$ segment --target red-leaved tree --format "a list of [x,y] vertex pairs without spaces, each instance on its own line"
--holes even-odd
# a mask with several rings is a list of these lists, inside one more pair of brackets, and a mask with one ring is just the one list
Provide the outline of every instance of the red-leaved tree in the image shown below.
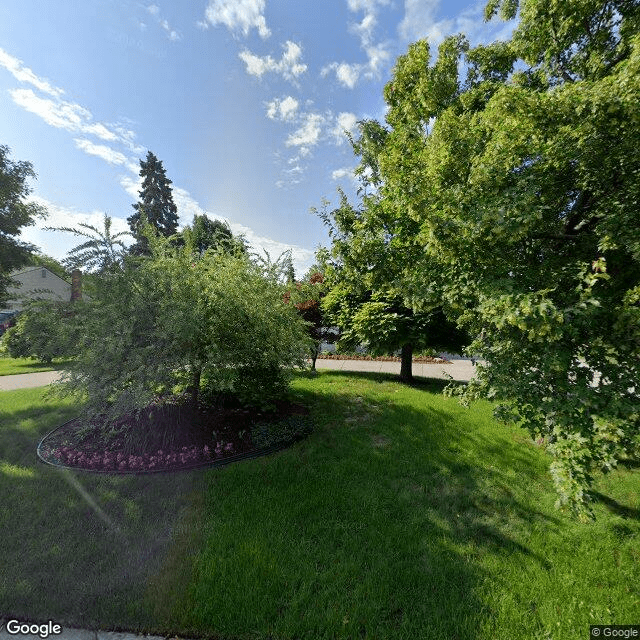
[[339,338],[339,334],[334,327],[327,326],[327,321],[319,303],[326,293],[323,275],[317,271],[311,273],[306,281],[296,283],[295,291],[284,293],[284,299],[287,304],[292,303],[305,321],[311,323],[308,327],[309,334],[313,341],[312,360],[311,370],[314,371],[321,344],[324,342],[333,344]]

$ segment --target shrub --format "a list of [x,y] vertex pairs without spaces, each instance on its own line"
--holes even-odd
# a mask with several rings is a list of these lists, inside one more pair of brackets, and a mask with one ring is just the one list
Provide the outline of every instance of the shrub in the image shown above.
[[121,415],[147,406],[160,394],[168,395],[179,389],[189,391],[193,405],[197,405],[202,384],[208,397],[231,390],[253,404],[270,403],[287,388],[287,368],[304,365],[310,346],[305,324],[282,299],[282,286],[272,279],[265,279],[248,257],[209,251],[197,258],[191,246],[171,247],[166,240],[149,236],[153,257],[129,264],[99,280],[91,301],[82,307],[79,353],[63,389],[67,393],[87,393],[87,413],[108,422]]
[[72,315],[69,303],[64,303],[45,301],[38,301],[31,304],[18,318],[15,325],[9,329],[3,337],[3,344],[10,356],[14,358],[23,357],[33,357],[46,364],[50,364],[53,358],[72,356],[74,343]]

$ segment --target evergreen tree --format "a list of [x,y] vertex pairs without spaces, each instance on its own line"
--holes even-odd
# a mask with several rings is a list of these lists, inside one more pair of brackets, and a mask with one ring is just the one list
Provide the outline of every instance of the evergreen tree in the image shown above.
[[139,193],[140,201],[134,204],[135,213],[127,219],[136,242],[130,250],[133,255],[149,255],[148,243],[141,231],[141,217],[145,217],[161,236],[166,237],[174,235],[177,231],[178,223],[177,208],[173,200],[171,185],[173,183],[166,176],[166,172],[161,161],[149,150],[146,161],[140,160],[141,168],[139,174],[143,179],[142,187]]
[[243,236],[234,236],[227,222],[223,222],[219,220],[211,220],[205,215],[199,215],[195,214],[192,226],[193,242],[195,248],[201,256],[207,249],[211,249],[215,250],[221,248],[225,251],[231,253],[236,249],[242,253],[246,253],[246,248]]

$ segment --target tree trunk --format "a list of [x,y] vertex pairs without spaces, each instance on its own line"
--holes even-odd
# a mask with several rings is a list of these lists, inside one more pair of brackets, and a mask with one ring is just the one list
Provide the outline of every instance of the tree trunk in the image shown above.
[[319,346],[318,344],[314,344],[314,346],[312,350],[312,365],[311,370],[312,372],[316,370],[316,362],[319,352]]
[[202,367],[199,365],[192,365],[192,382],[189,390],[191,397],[191,404],[194,411],[197,410],[198,404],[200,383]]
[[409,383],[413,381],[412,370],[412,363],[413,345],[409,343],[402,346],[401,351],[401,364],[400,379],[402,382]]

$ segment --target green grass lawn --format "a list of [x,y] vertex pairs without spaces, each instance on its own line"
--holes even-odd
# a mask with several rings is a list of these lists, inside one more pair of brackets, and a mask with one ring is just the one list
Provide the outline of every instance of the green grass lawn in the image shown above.
[[519,428],[501,426],[491,418],[491,404],[482,402],[467,409],[440,395],[441,382],[423,382],[407,388],[385,374],[357,374],[325,370],[316,375],[296,374],[291,393],[312,410],[317,430],[306,440],[278,454],[216,469],[163,476],[109,478],[61,471],[35,463],[35,445],[42,434],[74,413],[66,403],[42,404],[39,390],[0,393],[0,412],[0,533],[6,557],[0,582],[0,611],[39,620],[53,619],[74,626],[130,629],[160,634],[228,639],[377,638],[570,640],[588,637],[588,624],[638,622],[640,610],[640,471],[631,464],[597,481],[596,524],[581,524],[555,510],[547,456]]
[[31,358],[13,358],[0,356],[0,376],[8,375],[32,373],[62,369],[69,361],[56,358],[50,365],[42,364]]

